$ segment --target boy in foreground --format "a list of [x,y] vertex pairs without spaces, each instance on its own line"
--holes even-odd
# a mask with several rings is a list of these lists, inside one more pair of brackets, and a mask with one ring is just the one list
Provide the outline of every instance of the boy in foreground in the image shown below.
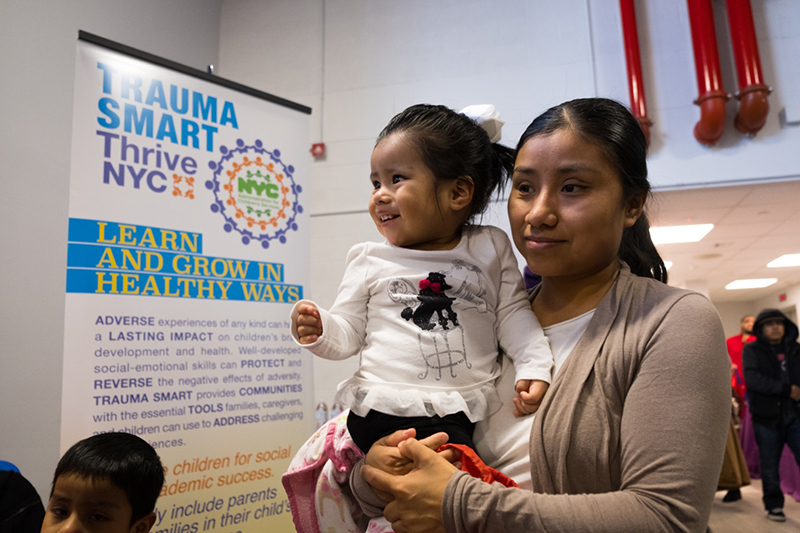
[[154,449],[141,438],[125,433],[105,433],[79,441],[68,450],[58,463],[41,533],[148,533],[156,521],[155,504],[164,482],[164,472],[160,459]]

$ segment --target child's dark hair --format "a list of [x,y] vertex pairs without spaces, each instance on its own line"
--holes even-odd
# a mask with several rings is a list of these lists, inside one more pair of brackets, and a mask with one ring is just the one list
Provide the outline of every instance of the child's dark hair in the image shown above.
[[[566,102],[548,109],[531,123],[521,137],[516,149],[516,154],[530,138],[541,135],[548,135],[561,130],[571,131],[583,140],[598,147],[619,176],[626,200],[638,195],[649,196],[650,190],[646,161],[647,147],[645,137],[637,121],[626,107],[615,101],[604,98],[584,98]],[[648,218],[643,212],[634,225],[624,230],[618,256],[628,264],[634,274],[655,279],[667,284],[667,270],[651,239]]]
[[83,478],[106,479],[124,491],[133,510],[131,524],[152,512],[164,483],[164,473],[160,459],[155,450],[144,440],[131,434],[113,432],[96,435],[80,441],[72,446],[60,459],[54,475],[52,493],[57,479],[61,476],[73,474]]
[[471,222],[485,211],[495,190],[501,190],[513,167],[513,150],[497,143],[492,143],[483,128],[467,116],[441,105],[419,104],[410,107],[393,117],[377,138],[376,145],[390,135],[400,133],[406,134],[418,151],[422,160],[431,171],[438,182],[466,178],[472,179],[474,187],[473,198],[469,208],[467,222]]

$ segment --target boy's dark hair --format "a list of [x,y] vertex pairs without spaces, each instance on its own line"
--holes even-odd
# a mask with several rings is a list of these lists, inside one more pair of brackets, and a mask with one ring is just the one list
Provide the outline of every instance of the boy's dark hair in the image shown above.
[[494,191],[502,188],[513,167],[513,149],[491,142],[487,133],[480,125],[465,115],[441,105],[419,104],[410,107],[393,117],[377,138],[376,145],[389,136],[396,133],[404,133],[415,146],[422,160],[431,171],[438,182],[470,177],[474,186],[473,198],[469,208],[467,222],[471,222],[485,211]]
[[[618,102],[604,98],[584,98],[566,102],[550,108],[535,119],[522,135],[516,149],[515,156],[528,140],[538,135],[549,135],[561,130],[571,131],[583,140],[598,147],[618,174],[626,200],[638,195],[649,196],[650,190],[646,161],[647,145],[641,127],[628,109]],[[627,263],[634,274],[667,283],[667,270],[651,239],[647,216],[643,212],[634,225],[624,230],[618,256]]]
[[133,511],[131,524],[153,511],[164,482],[164,473],[160,458],[152,446],[142,439],[131,434],[113,432],[96,435],[80,441],[72,446],[60,459],[54,475],[51,496],[57,479],[61,476],[73,474],[83,478],[107,479],[125,492]]

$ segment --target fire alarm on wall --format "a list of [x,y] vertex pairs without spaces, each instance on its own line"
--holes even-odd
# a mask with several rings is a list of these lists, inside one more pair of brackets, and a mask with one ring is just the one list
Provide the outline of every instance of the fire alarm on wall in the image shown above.
[[313,143],[311,149],[311,154],[317,158],[325,156],[325,143]]
[[787,299],[787,295],[784,293],[779,295],[779,301],[783,302],[784,301]]

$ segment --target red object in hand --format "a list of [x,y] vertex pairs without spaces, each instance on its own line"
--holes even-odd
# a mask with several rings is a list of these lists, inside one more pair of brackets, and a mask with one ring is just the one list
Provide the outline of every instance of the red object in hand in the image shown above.
[[315,157],[324,157],[326,151],[325,147],[325,143],[313,143],[311,149],[311,154]]
[[441,446],[437,451],[441,451],[449,448],[455,449],[461,452],[461,470],[467,472],[473,477],[478,478],[487,483],[499,483],[507,487],[519,487],[514,480],[497,470],[486,465],[480,458],[475,451],[465,445],[448,443]]

